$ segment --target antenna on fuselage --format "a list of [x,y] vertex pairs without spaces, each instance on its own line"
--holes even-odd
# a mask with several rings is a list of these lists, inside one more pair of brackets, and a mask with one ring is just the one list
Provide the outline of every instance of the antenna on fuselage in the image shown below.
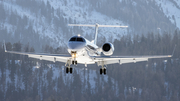
[[118,27],[127,28],[129,26],[125,26],[111,25],[99,25],[97,22],[95,25],[91,25],[81,24],[68,24],[68,26],[80,26],[91,27],[95,27],[95,37],[94,44],[98,43],[97,42],[97,38],[98,30],[99,27]]

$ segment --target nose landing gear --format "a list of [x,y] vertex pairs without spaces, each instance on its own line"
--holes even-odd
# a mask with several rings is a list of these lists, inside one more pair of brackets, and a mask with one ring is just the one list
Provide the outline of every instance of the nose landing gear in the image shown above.
[[71,75],[73,71],[73,67],[72,69],[71,64],[76,65],[77,65],[77,61],[75,59],[74,61],[68,60],[66,64],[65,63],[66,69],[65,68],[67,74],[68,73],[70,72]]
[[73,65],[77,65],[77,61],[76,60],[77,56],[77,52],[75,51],[71,51],[72,61],[73,59],[72,63]]
[[77,61],[75,60],[76,61],[72,61],[73,66],[74,65],[77,65]]
[[105,62],[103,61],[99,62],[98,61],[98,66],[102,66],[100,69],[100,73],[102,76],[103,72],[105,76],[106,75],[106,71]]
[[106,74],[106,68],[100,68],[100,73],[102,76],[103,72],[105,76]]

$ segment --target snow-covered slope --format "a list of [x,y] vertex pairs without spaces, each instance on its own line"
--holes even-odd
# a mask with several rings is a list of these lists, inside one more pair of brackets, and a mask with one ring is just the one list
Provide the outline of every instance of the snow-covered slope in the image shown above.
[[[167,27],[171,26],[171,22],[179,28],[180,28],[180,0],[155,0],[156,7],[150,7],[155,5],[151,3],[148,6],[148,0],[146,10],[150,11],[151,17],[154,12],[153,10],[148,10],[154,8],[159,11],[158,8],[159,6],[160,11],[164,13],[170,20],[162,20],[161,24],[158,24],[156,20],[160,20],[158,19],[164,16],[161,15],[157,17],[151,18],[147,18],[138,19],[136,23],[134,20],[136,20],[135,15],[139,18],[141,15],[141,10],[144,6],[143,1],[137,0],[138,1],[132,0],[124,3],[124,1],[120,0],[117,3],[117,5],[125,5],[119,9],[112,7],[108,6],[102,9],[106,10],[108,7],[108,14],[102,13],[104,11],[98,11],[98,7],[100,7],[103,5],[103,1],[94,1],[92,2],[88,0],[27,0],[28,3],[17,0],[5,0],[0,2],[1,8],[3,8],[2,13],[3,9],[5,13],[5,18],[2,17],[0,23],[0,33],[5,33],[7,36],[0,35],[1,37],[0,39],[4,39],[15,42],[20,41],[23,43],[27,43],[29,42],[31,46],[35,45],[37,47],[48,44],[49,45],[57,47],[60,46],[66,46],[67,41],[71,36],[79,34],[86,37],[90,40],[93,40],[95,31],[94,28],[84,27],[69,27],[68,25],[69,23],[82,24],[93,24],[100,23],[98,24],[119,25],[126,25],[130,28],[99,28],[99,34],[98,36],[99,42],[108,41],[112,42],[116,39],[120,39],[122,35],[133,34],[136,30],[144,32],[144,29],[146,32],[153,31],[157,31],[156,27],[160,28],[162,27],[157,25],[168,25],[170,26],[163,26],[164,30]],[[115,14],[113,13],[115,17],[109,12],[117,10]],[[119,13],[119,15],[124,14],[123,16],[119,17],[117,13]],[[155,27],[148,28],[153,25]],[[165,24],[162,21],[167,21]],[[1,38],[5,36],[7,38]],[[134,7],[129,7],[132,5]],[[127,11],[132,11],[130,13]],[[135,29],[136,25],[138,27]],[[145,15],[148,16],[148,13]]]
[[[54,16],[58,18],[62,17],[68,21],[65,22],[67,22],[64,26],[68,28],[69,30],[74,28],[66,26],[68,23],[87,24],[93,24],[97,23],[102,24],[121,25],[128,25],[123,23],[123,22],[119,20],[113,19],[112,18],[99,13],[98,12],[94,10],[89,10],[92,8],[88,5],[87,5],[83,7],[80,5],[83,5],[89,2],[84,2],[72,0],[68,0],[66,3],[62,0],[42,0],[45,4],[46,5],[47,5],[47,1],[54,10]],[[0,1],[0,4],[4,4],[4,8],[7,12],[5,13],[11,14],[9,13],[13,12],[23,19],[26,16],[28,20],[28,24],[23,27],[27,29],[30,25],[31,27],[32,25],[34,32],[39,34],[41,38],[47,37],[53,40],[54,41],[50,43],[52,44],[53,42],[53,46],[65,46],[67,41],[69,38],[64,33],[61,27],[57,26],[55,26],[53,18],[52,17],[51,22],[48,22],[46,17],[43,16],[25,8],[12,2]],[[126,34],[127,34],[127,29],[117,28],[101,28],[99,31],[99,37],[102,38],[106,36],[106,40],[108,41],[112,41],[115,39],[119,39],[121,35]],[[80,29],[82,29],[82,33],[76,33],[74,32],[70,33],[70,36],[79,34],[84,35],[88,34],[93,37],[88,39],[93,39],[94,35],[94,28],[86,28],[84,27]],[[17,27],[6,22],[1,22],[1,25],[4,25],[3,29],[7,28],[8,32],[13,34]],[[41,2],[37,0],[37,4]],[[58,9],[61,13],[59,14]],[[62,22],[57,22],[60,23]]]
[[[169,18],[171,22],[177,26],[179,29],[180,27],[180,0],[156,0],[157,5],[161,8],[162,8],[163,11],[165,15]],[[172,2],[173,1],[175,2]]]
[[[61,77],[63,82],[65,85],[69,85],[73,83],[76,79],[75,76],[79,75],[80,79],[79,83],[86,86],[82,86],[82,90],[84,90],[88,89],[88,83],[92,92],[90,92],[96,94],[97,89],[95,89],[99,86],[96,84],[96,80],[99,78],[101,86],[105,86],[103,85],[108,82],[112,82],[113,84],[112,88],[111,89],[116,92],[116,97],[119,94],[117,81],[116,81],[112,78],[107,75],[102,75],[99,77],[99,70],[98,72],[95,70],[88,70],[83,68],[79,68],[77,67],[73,68],[73,74],[66,74],[64,70],[65,67],[63,66],[60,67],[55,65],[56,64],[48,64],[47,67],[41,67],[39,62],[38,64],[32,67],[27,71],[32,71],[31,78],[27,79],[26,80],[32,81],[26,85],[25,83],[25,78],[24,80],[26,73],[25,75],[21,72],[17,73],[14,73],[14,78],[12,77],[13,78],[9,77],[12,76],[11,72],[12,69],[5,68],[5,72],[4,73],[6,76],[5,80],[6,82],[2,84],[5,84],[5,88],[4,89],[0,88],[0,90],[4,90],[4,96],[7,92],[9,84],[14,84],[16,91],[25,90],[25,86],[26,86],[30,87],[27,89],[31,90],[34,86],[35,85],[37,85],[38,95],[40,95],[41,99],[43,98],[43,88],[46,88],[47,91],[49,85],[52,86],[52,82],[54,83],[53,88],[56,92],[57,92],[62,89],[57,88],[59,87],[58,81],[59,82],[60,79],[59,78]],[[18,60],[15,60],[15,64],[20,66],[22,65],[22,61]],[[1,75],[0,76],[0,80],[2,80],[2,79]],[[1,74],[1,70],[0,69],[0,75]],[[12,61],[11,59],[10,62]],[[112,79],[107,79],[110,78]],[[112,81],[107,81],[110,80]],[[2,86],[1,84],[0,86]]]

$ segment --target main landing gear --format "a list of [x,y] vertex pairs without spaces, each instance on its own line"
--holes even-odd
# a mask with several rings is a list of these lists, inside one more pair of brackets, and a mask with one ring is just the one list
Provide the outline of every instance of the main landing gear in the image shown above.
[[102,75],[104,73],[105,76],[107,72],[106,71],[106,66],[105,68],[106,63],[104,61],[100,61],[98,62],[97,63],[98,66],[102,66],[100,69],[100,75]]
[[68,73],[70,72],[71,75],[73,71],[73,68],[69,65],[74,64],[72,65],[77,65],[77,61],[76,60],[71,62],[71,60],[68,60],[66,64],[65,63],[66,69],[65,68],[67,74]]
[[102,76],[103,72],[105,76],[106,74],[106,69],[107,68],[103,67],[101,68],[100,69],[100,73]]
[[73,71],[73,68],[71,66],[70,68],[66,67],[66,73],[69,73],[69,71],[71,75]]
[[66,69],[65,69],[67,74],[68,73],[70,72],[71,75],[73,71],[73,69],[74,68],[70,67],[71,63],[71,60],[68,60],[66,64],[65,63]]

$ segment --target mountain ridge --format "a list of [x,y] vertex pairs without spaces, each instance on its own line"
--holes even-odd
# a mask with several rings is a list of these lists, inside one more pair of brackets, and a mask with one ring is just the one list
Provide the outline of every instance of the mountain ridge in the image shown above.
[[[179,13],[170,13],[166,13],[164,9],[172,10],[167,7],[175,7],[172,9],[176,9],[176,12],[180,11],[179,6],[180,2],[173,0],[168,0],[170,6],[164,4],[167,3],[163,0],[159,1],[158,0],[152,1],[144,1],[140,0],[136,1],[131,0],[127,1],[121,0],[113,0],[113,2],[98,0],[100,1],[90,0],[87,1],[83,0],[67,0],[69,1],[63,0],[27,0],[26,2],[22,0],[8,0],[6,1],[0,1],[2,15],[0,17],[1,28],[0,30],[1,36],[0,40],[5,39],[8,41],[15,42],[20,41],[23,43],[28,43],[32,46],[34,46],[36,50],[41,50],[43,45],[44,46],[47,44],[54,47],[66,47],[67,40],[74,35],[80,34],[86,37],[90,40],[93,40],[94,36],[94,28],[82,27],[70,27],[66,26],[70,23],[85,24],[93,24],[97,23],[101,24],[122,25],[126,25],[130,27],[126,29],[122,28],[100,28],[98,37],[100,45],[107,41],[110,42],[114,42],[115,39],[120,40],[121,37],[128,34],[133,36],[133,34],[145,34],[149,32],[155,32],[172,31],[180,27],[180,18],[178,17]],[[148,18],[145,17],[150,14],[155,14],[156,18],[152,16]],[[175,2],[177,6],[172,6]],[[147,13],[146,14],[146,10],[151,12]],[[144,18],[142,14],[142,13],[144,13]],[[142,19],[138,18],[142,16]],[[158,11],[156,15],[156,10]],[[174,18],[172,15],[174,14]],[[160,20],[162,17],[162,21]]]

